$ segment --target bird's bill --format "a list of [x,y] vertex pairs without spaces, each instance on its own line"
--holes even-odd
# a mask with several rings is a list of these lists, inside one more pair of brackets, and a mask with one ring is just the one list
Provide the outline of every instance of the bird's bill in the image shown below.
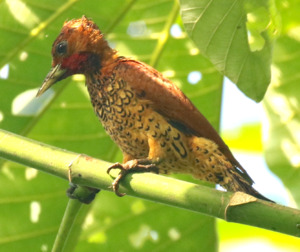
[[54,84],[58,81],[61,80],[63,75],[65,74],[66,70],[61,68],[61,66],[62,65],[58,64],[54,67],[53,67],[47,75],[42,85],[38,91],[36,96],[38,97],[40,96]]

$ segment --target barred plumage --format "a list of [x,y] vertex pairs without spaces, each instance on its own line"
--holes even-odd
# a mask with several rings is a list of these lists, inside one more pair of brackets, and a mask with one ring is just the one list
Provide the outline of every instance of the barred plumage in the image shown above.
[[106,131],[122,150],[124,156],[123,160],[124,164],[117,164],[109,169],[116,168],[122,169],[119,177],[115,180],[113,187],[117,194],[121,195],[118,191],[118,184],[128,171],[139,170],[151,170],[165,174],[174,172],[179,173],[188,173],[197,178],[218,184],[231,191],[242,191],[262,199],[268,200],[252,187],[253,181],[236,159],[218,134],[207,120],[195,107],[190,101],[174,84],[153,68],[143,63],[122,57],[108,45],[101,32],[95,23],[85,17],[65,23],[60,34],[53,44],[52,52],[53,60],[52,64],[53,68],[47,76],[37,95],[40,95],[56,82],[74,74],[81,73],[86,76],[86,83],[96,115],[98,116]]

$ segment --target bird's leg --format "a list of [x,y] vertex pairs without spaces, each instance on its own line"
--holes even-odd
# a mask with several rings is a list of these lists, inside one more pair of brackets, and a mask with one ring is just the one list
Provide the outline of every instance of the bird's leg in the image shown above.
[[160,161],[158,160],[153,160],[149,159],[145,158],[147,159],[136,159],[130,160],[124,163],[125,164],[117,163],[114,164],[108,168],[107,173],[109,174],[112,169],[119,169],[121,170],[117,177],[115,179],[112,184],[112,188],[116,195],[121,197],[125,195],[125,193],[121,193],[118,191],[120,182],[128,173],[135,172],[153,172],[158,174],[159,172],[157,165],[158,165]]

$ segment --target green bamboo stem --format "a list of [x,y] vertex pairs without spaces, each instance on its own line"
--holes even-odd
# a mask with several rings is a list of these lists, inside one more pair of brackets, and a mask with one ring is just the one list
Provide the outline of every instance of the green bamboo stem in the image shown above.
[[[82,225],[92,204],[86,205],[88,204],[82,204],[79,200],[69,199],[64,215],[62,220],[51,252],[60,252],[67,251],[65,252],[74,251],[76,245],[80,235],[82,229]],[[84,198],[90,195],[90,191],[85,187],[80,187],[80,186],[76,188],[76,195]]]
[[[204,186],[196,185],[188,182],[177,180],[172,178],[149,173],[136,173],[128,175],[120,187],[120,192],[124,192],[130,195],[169,205],[186,209],[219,218],[231,222],[241,223],[300,237],[300,212],[299,210],[260,200],[251,196],[240,192],[236,193],[223,192]],[[0,157],[6,159],[26,165],[60,177],[66,179],[70,176],[73,183],[80,185],[98,188],[105,190],[111,190],[110,187],[113,180],[106,172],[107,168],[112,164],[94,158],[53,147],[1,130],[0,131]],[[112,171],[113,176],[117,175],[118,171],[116,170]]]
[[69,199],[68,204],[66,209],[58,232],[52,249],[52,252],[59,252],[63,251],[63,250],[66,245],[68,240],[72,240],[73,239],[69,239],[69,236],[73,227],[75,221],[80,209],[83,205],[80,201],[71,199]]

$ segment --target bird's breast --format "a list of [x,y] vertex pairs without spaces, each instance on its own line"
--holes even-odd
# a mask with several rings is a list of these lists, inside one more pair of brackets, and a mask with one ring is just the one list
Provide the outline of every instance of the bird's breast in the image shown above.
[[151,102],[140,98],[124,81],[115,79],[106,80],[102,80],[102,85],[87,85],[95,112],[101,121],[106,131],[119,146],[123,152],[135,158],[154,158],[159,157],[165,160],[165,165],[161,164],[163,170],[168,174],[168,170],[177,170],[173,167],[182,167],[189,160],[188,141],[184,133],[175,128],[168,123],[167,119],[152,108]]
[[147,137],[141,129],[143,124],[142,121],[144,119],[142,115],[148,105],[147,103],[141,104],[138,99],[134,91],[129,87],[126,84],[122,79],[108,78],[103,78],[89,84],[87,80],[87,85],[93,107],[96,114],[102,123],[106,131],[119,146],[123,151],[138,158],[143,158],[147,157],[149,151]]

